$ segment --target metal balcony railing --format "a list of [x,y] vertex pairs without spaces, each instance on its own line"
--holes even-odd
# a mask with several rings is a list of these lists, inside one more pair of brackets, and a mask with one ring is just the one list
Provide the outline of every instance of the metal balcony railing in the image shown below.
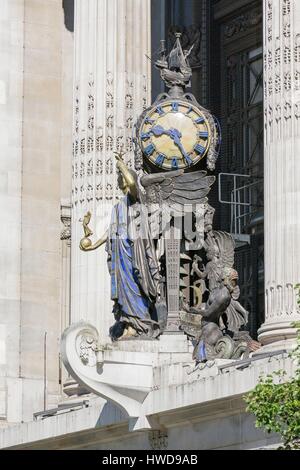
[[[251,219],[258,210],[257,205],[254,204],[253,199],[254,192],[257,192],[257,187],[262,184],[262,180],[258,180],[253,181],[253,177],[249,175],[228,173],[220,173],[218,177],[218,189],[219,201],[220,203],[230,205],[231,219],[230,230],[233,237],[239,245],[250,243],[250,234],[246,233]],[[224,195],[225,191],[226,191],[228,199]],[[228,191],[228,185],[230,188]]]

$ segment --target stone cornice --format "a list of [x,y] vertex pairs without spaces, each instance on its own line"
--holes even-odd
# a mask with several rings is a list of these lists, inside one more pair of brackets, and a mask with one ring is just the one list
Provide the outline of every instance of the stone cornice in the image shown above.
[[[145,402],[143,410],[151,419],[152,429],[165,429],[190,423],[195,423],[210,419],[215,419],[225,416],[231,416],[245,411],[245,405],[242,398],[244,394],[255,386],[261,374],[267,375],[278,369],[284,369],[287,373],[287,378],[293,374],[296,365],[284,352],[279,355],[258,360],[249,363],[248,367],[238,368],[229,363],[227,368],[222,366],[211,376],[205,368],[197,374],[196,370],[192,373],[195,377],[183,383],[180,378],[180,374],[173,369],[182,365],[163,366],[160,371],[161,377],[165,377],[165,384],[150,393]],[[0,431],[0,448],[33,448],[50,449],[80,447],[108,441],[108,429],[110,440],[132,436],[128,427],[128,421],[124,414],[100,398],[91,401],[90,407],[75,411],[70,411],[34,422],[20,424]],[[178,377],[173,385],[167,385],[171,377]],[[104,413],[104,405],[107,409]]]

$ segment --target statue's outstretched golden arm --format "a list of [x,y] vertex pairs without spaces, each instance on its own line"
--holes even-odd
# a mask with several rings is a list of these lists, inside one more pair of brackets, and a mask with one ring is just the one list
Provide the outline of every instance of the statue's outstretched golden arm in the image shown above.
[[134,201],[136,201],[138,192],[136,182],[132,174],[127,167],[122,158],[125,153],[126,152],[114,152],[117,161],[116,165],[123,177],[125,182],[126,188],[128,192],[131,196]]
[[79,245],[81,250],[84,251],[91,251],[95,250],[103,245],[107,240],[108,235],[108,231],[105,232],[105,233],[96,243],[92,244],[92,242],[90,238],[89,237],[93,234],[92,230],[88,227],[91,217],[91,213],[88,211],[85,215],[82,222],[84,233],[84,237],[80,240],[80,244]]
[[88,225],[90,222],[91,217],[91,213],[89,210],[84,216],[83,220],[83,224],[84,234],[87,238],[93,234],[92,230],[88,227]]

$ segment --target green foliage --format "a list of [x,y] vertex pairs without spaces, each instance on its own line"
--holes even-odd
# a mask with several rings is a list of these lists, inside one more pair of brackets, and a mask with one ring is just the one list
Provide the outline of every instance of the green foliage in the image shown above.
[[[265,377],[260,377],[259,382],[255,388],[247,394],[244,398],[247,404],[247,411],[253,413],[256,418],[256,427],[264,428],[269,433],[278,433],[282,436],[283,446],[279,449],[288,450],[292,450],[300,449],[300,321],[292,325],[298,329],[297,340],[297,346],[290,355],[296,362],[297,366],[295,374],[290,380],[286,380],[286,373],[282,370],[277,371]],[[296,287],[298,294],[298,304],[300,304],[300,283]]]

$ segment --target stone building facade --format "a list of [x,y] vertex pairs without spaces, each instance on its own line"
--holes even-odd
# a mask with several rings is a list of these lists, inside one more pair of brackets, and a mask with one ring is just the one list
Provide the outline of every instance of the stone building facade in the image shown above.
[[[256,385],[259,374],[282,368],[292,375],[293,365],[287,354],[296,336],[292,323],[300,317],[294,288],[300,279],[299,165],[300,47],[300,3],[296,0],[182,1],[162,0],[74,0],[15,0],[1,0],[0,21],[0,117],[1,121],[0,202],[4,221],[1,232],[0,343],[0,448],[85,449],[254,449],[277,445],[278,436],[267,436],[254,428],[253,417],[246,413],[242,395]],[[128,356],[133,368],[139,368],[142,351],[146,377],[150,368],[154,376],[138,417],[118,408],[112,401],[94,395],[65,371],[60,354],[61,335],[68,325],[83,321],[97,327],[101,344],[109,341],[107,333],[112,322],[109,279],[104,250],[86,254],[77,249],[82,233],[81,219],[87,210],[91,210],[96,234],[101,235],[107,225],[111,208],[118,195],[113,150],[127,150],[127,164],[132,165],[132,134],[135,120],[159,90],[160,85],[147,57],[154,53],[158,38],[168,37],[169,27],[181,21],[186,30],[194,21],[193,14],[201,31],[201,43],[195,59],[193,91],[201,103],[219,115],[225,136],[224,159],[218,170],[231,175],[247,171],[254,186],[264,188],[254,194],[255,218],[251,212],[242,230],[234,232],[238,241],[245,240],[241,235],[249,234],[248,244],[239,247],[237,255],[245,268],[245,291],[252,291],[253,329],[263,347],[260,354],[246,361],[193,368],[189,361],[192,346],[183,338],[172,338],[138,351],[132,346],[111,354]],[[220,227],[226,229],[232,210],[215,194]],[[224,89],[215,75],[226,69],[233,87]],[[264,247],[264,288],[259,283],[259,266],[255,263]],[[244,126],[240,133],[233,134],[230,125],[237,114]],[[244,151],[244,163],[235,164]],[[257,208],[263,206],[263,217]]]
[[64,16],[60,1],[43,2],[39,1],[25,2],[17,0],[1,2],[1,204],[4,220],[1,235],[1,318],[0,324],[1,364],[0,380],[1,412],[1,424],[32,420],[32,413],[37,409],[55,405],[61,393],[59,381],[59,337],[63,320],[61,302],[62,250],[60,238],[61,227],[60,208],[62,200],[70,201],[71,180],[72,116],[73,36],[64,26]]

